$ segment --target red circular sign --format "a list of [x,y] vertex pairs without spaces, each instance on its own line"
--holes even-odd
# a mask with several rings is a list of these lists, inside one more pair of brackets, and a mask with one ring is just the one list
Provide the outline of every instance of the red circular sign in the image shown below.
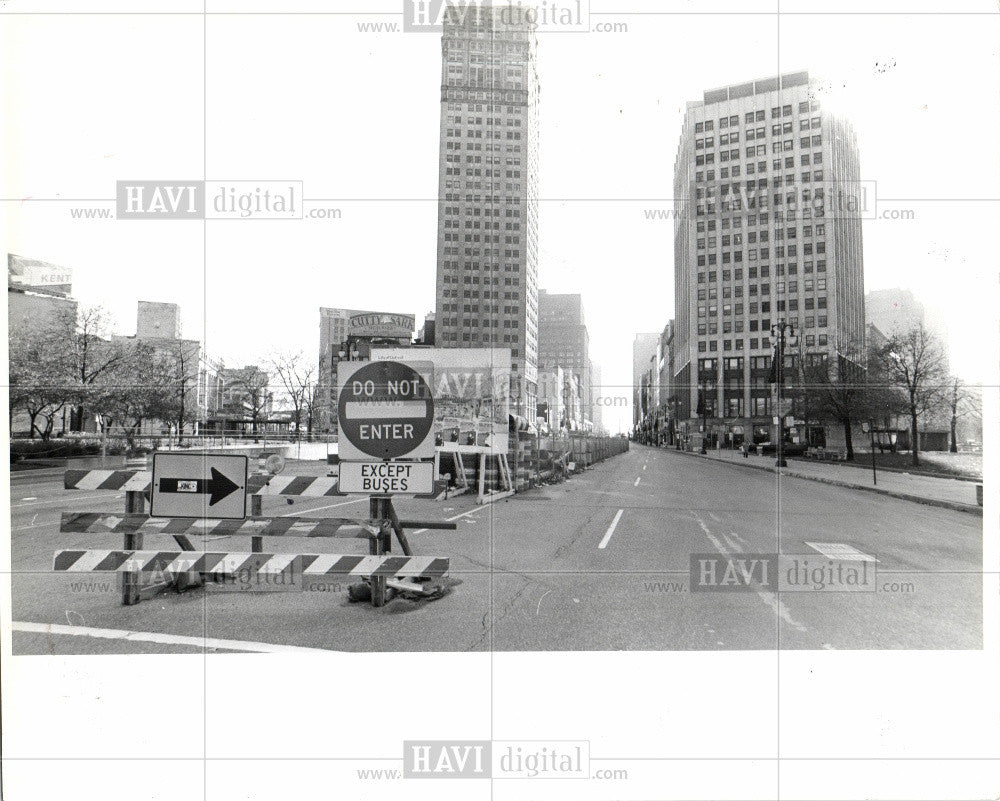
[[433,422],[433,401],[430,388],[422,376],[410,366],[398,362],[381,361],[369,363],[350,376],[340,391],[338,401],[338,420],[340,433],[361,452],[378,459],[404,458],[419,447],[431,433]]

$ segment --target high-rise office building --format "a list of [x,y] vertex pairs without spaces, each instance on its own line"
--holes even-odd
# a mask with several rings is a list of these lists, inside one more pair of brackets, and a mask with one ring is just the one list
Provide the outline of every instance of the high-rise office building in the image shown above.
[[754,436],[768,435],[773,413],[772,386],[768,381],[772,351],[770,329],[781,322],[793,325],[800,344],[786,351],[786,365],[801,357],[807,363],[827,362],[831,370],[846,370],[863,361],[865,324],[861,221],[862,198],[857,141],[850,123],[821,106],[807,72],[796,72],[705,91],[702,100],[688,103],[675,164],[674,197],[679,199],[675,227],[675,326],[672,352],[678,420],[686,431],[697,430],[700,393],[705,418],[728,429],[752,427]]
[[521,9],[505,4],[498,7],[454,4],[446,8],[443,27],[436,305],[436,345],[448,348],[509,347],[512,354],[512,411],[525,415],[534,408],[537,389],[538,330],[537,287],[538,124],[539,94],[534,25],[520,18]]
[[589,354],[589,336],[585,320],[582,298],[580,294],[558,294],[539,289],[538,298],[538,366],[540,370],[548,370],[560,367],[566,372],[575,376],[580,388],[580,407],[584,419],[594,422],[592,408],[594,398],[592,389],[593,379]]
[[632,387],[633,395],[633,425],[636,426],[643,422],[643,417],[647,412],[643,377],[650,370],[651,362],[656,353],[660,337],[659,333],[637,333],[633,342],[633,383]]

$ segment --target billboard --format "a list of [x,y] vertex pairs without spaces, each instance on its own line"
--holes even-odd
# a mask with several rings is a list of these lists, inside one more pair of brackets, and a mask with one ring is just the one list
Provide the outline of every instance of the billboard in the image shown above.
[[68,297],[72,290],[72,269],[33,259],[29,259],[12,254],[8,254],[8,288],[27,290]]
[[508,434],[510,402],[511,354],[510,350],[483,348],[407,348],[383,347],[375,345],[371,353],[372,361],[392,360],[397,361],[417,360],[434,364],[431,388],[434,401],[434,425],[435,441],[442,447],[461,445],[506,452],[509,446]]
[[415,317],[411,315],[388,313],[360,313],[350,317],[348,323],[348,336],[400,338],[410,339],[415,328]]

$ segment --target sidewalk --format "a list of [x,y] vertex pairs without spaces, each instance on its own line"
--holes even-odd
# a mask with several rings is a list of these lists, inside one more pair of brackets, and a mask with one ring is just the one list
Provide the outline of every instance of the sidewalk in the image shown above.
[[[984,509],[977,503],[975,482],[878,470],[878,485],[873,487],[871,471],[849,466],[820,462],[812,463],[788,459],[789,466],[780,470],[782,475],[816,481],[842,487],[864,490],[924,504],[938,506],[981,515]],[[753,455],[745,458],[740,451],[724,450],[711,450],[705,457],[696,452],[681,452],[694,456],[720,461],[727,461],[740,466],[777,472],[774,455],[765,456]]]

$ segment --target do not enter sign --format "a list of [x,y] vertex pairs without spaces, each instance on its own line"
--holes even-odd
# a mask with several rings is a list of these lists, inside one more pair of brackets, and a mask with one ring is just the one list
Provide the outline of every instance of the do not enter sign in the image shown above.
[[339,427],[338,448],[340,460],[419,458],[433,457],[434,452],[433,432],[434,406],[429,381],[413,365],[392,361],[341,363],[338,367],[338,421]]

